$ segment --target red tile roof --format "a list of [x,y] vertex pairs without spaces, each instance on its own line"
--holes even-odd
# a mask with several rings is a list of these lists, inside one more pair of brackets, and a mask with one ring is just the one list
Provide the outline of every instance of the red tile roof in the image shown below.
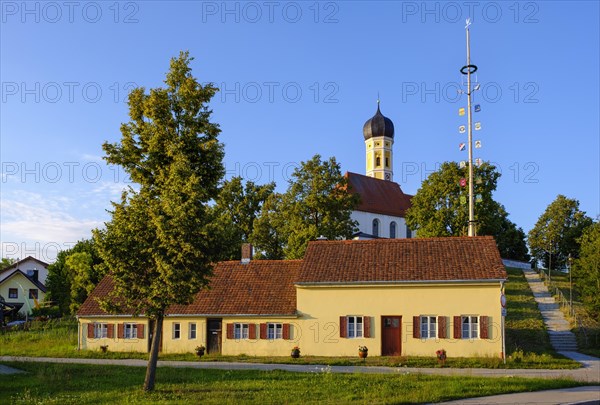
[[219,262],[214,271],[209,290],[204,290],[198,293],[193,303],[189,305],[175,305],[169,308],[168,314],[208,314],[231,315],[235,314],[270,315],[293,315],[296,311],[296,290],[293,282],[297,278],[302,260],[253,260],[246,264],[242,264],[238,261]]
[[436,238],[321,241],[310,242],[303,263],[297,283],[339,283],[424,281],[481,280],[495,280],[508,278],[493,237],[454,237]]
[[350,172],[344,174],[348,181],[349,187],[351,191],[360,195],[360,201],[356,209],[360,211],[394,216],[399,217],[404,217],[407,209],[411,207],[411,195],[405,194],[397,183],[366,176]]
[[[209,289],[199,291],[191,305],[172,305],[166,314],[178,315],[294,315],[296,311],[296,284],[329,283],[354,283],[448,281],[477,281],[506,279],[507,276],[494,239],[488,236],[478,237],[463,237],[327,241],[310,241],[304,260],[269,261],[265,260],[254,260],[247,264],[242,264],[238,261],[221,262],[216,265]],[[107,315],[98,305],[97,299],[106,297],[113,290],[113,281],[108,275],[98,285],[78,311],[78,316]]]
[[[191,305],[173,305],[167,310],[167,314],[212,315],[232,315],[236,314],[255,315],[294,315],[296,310],[296,291],[294,282],[298,275],[301,264],[300,260],[279,261],[261,260],[254,260],[247,264],[242,264],[238,261],[219,262],[215,267],[209,288],[199,291]],[[112,278],[108,275],[100,283],[80,308],[77,316],[102,315],[107,315],[98,305],[97,299],[107,297],[114,287]]]
[[[106,298],[114,289],[114,284],[113,279],[109,276],[105,276],[95,288],[85,301],[80,307],[77,313],[78,316],[95,315],[107,315],[107,313],[101,309],[98,300]],[[122,313],[122,315],[132,315],[131,311],[126,313]]]

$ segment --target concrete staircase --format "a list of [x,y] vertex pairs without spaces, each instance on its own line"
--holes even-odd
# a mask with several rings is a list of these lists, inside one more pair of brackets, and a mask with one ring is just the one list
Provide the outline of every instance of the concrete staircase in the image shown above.
[[538,274],[534,270],[528,269],[522,269],[532,291],[541,313],[549,334],[550,342],[556,351],[565,352],[570,352],[577,351],[576,337],[570,330],[571,328],[569,323],[565,318],[559,307]]

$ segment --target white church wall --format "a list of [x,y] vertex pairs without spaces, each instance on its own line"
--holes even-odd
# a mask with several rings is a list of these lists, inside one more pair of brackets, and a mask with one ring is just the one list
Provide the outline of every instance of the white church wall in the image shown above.
[[[352,219],[358,222],[359,231],[371,235],[373,231],[373,219],[379,219],[379,237],[388,238],[390,237],[390,225],[392,222],[396,222],[396,238],[407,238],[407,228],[405,219],[401,217],[373,213],[361,211],[353,211],[351,215]],[[414,238],[414,231],[412,236]]]

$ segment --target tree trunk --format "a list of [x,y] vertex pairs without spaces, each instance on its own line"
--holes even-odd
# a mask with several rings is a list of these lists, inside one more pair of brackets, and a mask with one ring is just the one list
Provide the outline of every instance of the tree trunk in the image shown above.
[[163,316],[162,314],[156,317],[155,323],[155,327],[153,333],[153,337],[147,369],[143,389],[147,392],[152,391],[154,388],[156,371],[161,337],[162,334]]

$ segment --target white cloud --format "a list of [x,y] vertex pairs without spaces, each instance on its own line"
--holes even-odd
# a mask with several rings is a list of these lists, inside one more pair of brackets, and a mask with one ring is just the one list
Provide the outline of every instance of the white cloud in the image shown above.
[[2,224],[0,232],[3,245],[20,246],[28,244],[67,246],[83,238],[90,238],[92,229],[103,226],[103,221],[98,218],[78,218],[73,215],[71,206],[81,203],[62,196],[54,197],[41,195],[36,193],[20,191],[9,196],[3,195],[0,201],[0,220]]

